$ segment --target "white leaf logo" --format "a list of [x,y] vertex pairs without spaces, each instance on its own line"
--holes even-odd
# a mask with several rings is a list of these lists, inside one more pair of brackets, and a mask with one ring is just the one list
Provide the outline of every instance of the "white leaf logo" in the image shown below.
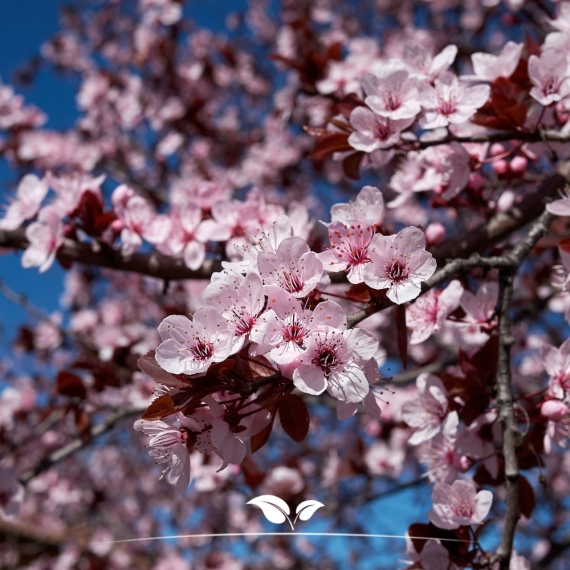
[[303,521],[308,521],[319,508],[324,507],[324,504],[318,501],[314,500],[306,500],[299,504],[296,510],[296,517],[294,522],[296,522],[298,518]]
[[290,513],[290,509],[284,500],[272,495],[262,495],[251,500],[246,504],[252,504],[261,508],[266,518],[271,522],[279,525],[287,520],[293,530],[293,525],[288,516]]

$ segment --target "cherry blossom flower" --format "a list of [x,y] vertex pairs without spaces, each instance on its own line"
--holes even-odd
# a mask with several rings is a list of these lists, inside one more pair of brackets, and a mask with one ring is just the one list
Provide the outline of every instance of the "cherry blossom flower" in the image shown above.
[[349,225],[339,222],[334,222],[329,225],[328,230],[329,239],[331,244],[330,249],[320,253],[319,257],[325,270],[330,272],[347,271],[347,280],[352,283],[361,283],[364,279],[363,273],[365,265],[371,261],[369,250],[374,234],[374,228],[369,224],[354,219]]
[[241,348],[252,330],[264,308],[265,299],[262,281],[256,273],[249,273],[245,278],[240,274],[228,271],[224,271],[212,279],[212,283],[204,290],[204,297],[207,305],[214,307],[218,312],[225,319],[235,335],[233,353]]
[[161,367],[168,372],[175,374],[197,374],[205,371],[214,363],[223,361],[231,354],[236,351],[234,334],[221,314],[213,306],[204,306],[195,313],[192,321],[181,315],[173,315],[165,318],[158,327],[159,332],[162,342],[156,350],[156,360]]
[[38,222],[31,223],[26,229],[26,236],[30,244],[25,251],[22,257],[22,266],[26,268],[31,267],[39,267],[39,272],[43,273],[53,264],[58,248],[63,244],[63,226],[60,215],[52,206],[48,206],[41,209],[38,218]]
[[211,415],[197,414],[195,418],[189,418],[180,413],[174,418],[170,418],[166,421],[151,421],[142,419],[135,422],[134,429],[143,433],[149,438],[148,444],[149,454],[157,464],[170,463],[161,473],[161,479],[166,475],[167,482],[175,486],[176,490],[181,493],[186,490],[190,481],[190,457],[189,450],[196,446],[198,450],[206,453],[212,450],[209,435],[202,434],[206,423],[211,423]]
[[371,261],[364,266],[363,279],[366,284],[375,289],[388,289],[387,296],[393,303],[402,304],[415,298],[421,293],[421,283],[432,276],[436,268],[436,261],[429,252],[425,251],[425,234],[417,228],[409,227],[401,230],[397,235],[389,236],[375,235],[372,241],[372,246],[368,248],[368,256]]
[[345,402],[360,402],[369,393],[369,385],[362,365],[373,357],[378,348],[378,342],[370,332],[360,329],[353,329],[346,331],[331,329],[325,332],[316,332],[311,335],[306,352],[295,360],[297,366],[293,374],[293,381],[296,387],[303,392],[314,395],[318,395],[326,389],[334,397]]
[[[378,363],[374,357],[364,365],[363,370],[371,388],[368,393],[362,401],[362,405],[365,413],[370,419],[376,420],[380,420],[382,416],[382,410],[380,406],[381,398],[372,388],[379,378],[378,367]],[[342,421],[352,416],[358,411],[359,403],[351,403],[344,401],[338,400],[336,404],[338,419]]]
[[479,85],[471,87],[464,86],[454,74],[446,73],[436,79],[434,87],[427,85],[422,89],[421,101],[425,114],[419,121],[419,125],[425,129],[432,129],[446,126],[451,123],[456,124],[464,123],[470,119],[478,108],[482,107],[489,97],[491,89],[486,85]]
[[448,316],[458,307],[463,292],[463,288],[458,280],[453,280],[444,290],[440,291],[431,290],[419,298],[407,308],[406,315],[406,323],[408,328],[412,329],[410,344],[418,344],[428,339],[433,333],[437,333],[443,325]]
[[473,483],[465,480],[457,480],[451,486],[443,483],[435,483],[432,495],[433,507],[428,514],[430,521],[439,528],[451,530],[464,525],[481,524],[489,512],[494,498],[490,491],[484,490],[477,492]]
[[158,243],[157,248],[162,254],[173,256],[182,256],[187,267],[192,270],[196,270],[203,264],[205,257],[205,247],[204,243],[208,240],[203,235],[201,230],[202,216],[202,210],[196,206],[190,205],[183,209],[177,209],[171,212],[169,217],[171,224],[170,232],[166,240]]
[[353,148],[367,153],[371,153],[379,149],[387,149],[393,146],[400,141],[401,132],[410,126],[414,120],[413,118],[394,120],[387,117],[382,117],[375,114],[370,110],[364,107],[357,107],[351,112],[350,119],[350,124],[356,130],[349,137],[348,142]]
[[378,77],[371,74],[363,75],[362,85],[366,95],[365,102],[375,114],[395,120],[414,118],[422,110],[419,101],[416,79],[410,77],[407,71],[403,69],[395,69]]
[[532,55],[529,58],[528,67],[529,77],[533,84],[530,95],[541,104],[546,106],[559,101],[570,95],[570,78],[567,70],[568,66],[566,53],[551,50],[547,50],[539,57]]
[[265,286],[278,285],[295,297],[300,298],[306,297],[310,292],[316,288],[322,278],[323,265],[317,254],[311,251],[305,240],[296,237],[283,240],[279,246],[276,253],[260,253],[257,260],[258,269]]
[[441,74],[446,72],[455,59],[458,50],[456,45],[447,45],[441,52],[435,56],[425,47],[419,43],[407,42],[404,48],[403,59],[411,75],[421,79],[427,80],[431,83]]
[[24,496],[24,489],[18,479],[16,471],[13,467],[0,467],[0,519],[8,520],[12,520],[18,515]]
[[42,202],[48,191],[48,187],[46,183],[33,174],[26,174],[21,180],[18,185],[16,197],[10,204],[7,209],[4,218],[0,220],[0,230],[14,230],[20,227],[25,220],[34,218],[38,211]]
[[142,197],[134,194],[134,191],[125,185],[120,185],[113,194],[112,201],[118,218],[113,224],[113,228],[121,230],[122,252],[128,255],[134,253],[141,247],[143,238],[149,242],[156,244],[165,241],[171,231],[171,222],[167,216],[156,214],[151,205]]
[[565,193],[561,199],[553,201],[553,202],[546,204],[546,210],[555,215],[562,216],[570,216],[570,195]]
[[423,373],[418,376],[416,382],[419,398],[405,402],[402,406],[401,412],[402,418],[409,426],[417,429],[408,441],[412,445],[417,445],[432,438],[440,431],[442,423],[446,415],[448,408],[447,392],[442,382],[437,376],[427,373]]
[[406,531],[406,542],[407,546],[406,551],[411,558],[411,563],[415,562],[421,564],[422,570],[458,570],[457,565],[450,561],[449,551],[439,541],[433,540],[427,540],[418,554],[415,549],[414,544]]
[[265,354],[279,364],[287,364],[300,356],[307,347],[311,333],[319,331],[326,331],[328,327],[346,330],[346,317],[341,307],[335,301],[326,301],[318,304],[314,311],[303,309],[300,301],[284,290],[275,286],[267,286],[266,290],[267,296],[267,309],[257,321],[251,332],[251,340],[259,345],[255,349],[255,354]]
[[45,178],[46,183],[55,191],[57,196],[53,206],[59,213],[62,218],[73,213],[79,206],[82,198],[85,192],[90,192],[96,196],[101,204],[103,201],[101,190],[101,185],[107,176],[103,175],[96,177],[83,173],[76,173],[57,176],[49,171]]
[[[516,69],[520,59],[524,45],[509,41],[504,46],[498,55],[494,55],[480,52],[474,53],[471,57],[475,75],[474,79],[486,81],[492,81],[500,77],[510,77]],[[468,79],[465,75],[462,79]]]
[[570,339],[567,339],[558,349],[548,343],[543,343],[540,349],[540,356],[544,367],[549,376],[549,389],[552,395],[556,398],[563,399],[570,388]]
[[352,202],[336,204],[331,207],[331,222],[340,222],[346,225],[350,225],[353,220],[361,220],[372,226],[380,226],[383,221],[385,213],[384,199],[382,194],[378,188],[371,186],[364,186]]

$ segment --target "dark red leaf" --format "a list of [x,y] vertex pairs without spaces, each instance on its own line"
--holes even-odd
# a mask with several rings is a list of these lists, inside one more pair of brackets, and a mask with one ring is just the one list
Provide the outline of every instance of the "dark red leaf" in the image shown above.
[[90,426],[89,418],[86,412],[77,406],[74,411],[74,420],[77,428],[80,433],[86,433]]
[[305,404],[301,397],[295,394],[290,394],[281,399],[278,410],[280,422],[284,430],[294,441],[299,442],[304,440],[309,430],[310,422],[310,416]]
[[532,487],[528,481],[524,476],[520,475],[519,478],[519,505],[520,511],[526,518],[530,518],[535,506],[535,496],[534,491]]
[[342,162],[342,166],[344,174],[349,178],[353,180],[360,180],[360,167],[362,160],[364,156],[364,152],[357,152],[346,157]]
[[424,523],[412,523],[408,528],[408,534],[413,544],[415,551],[419,554],[422,550],[430,536],[429,529],[429,525]]
[[140,419],[151,420],[161,420],[173,414],[177,411],[174,405],[172,398],[169,394],[164,394],[153,401],[145,411]]
[[405,311],[405,305],[396,305],[396,316],[397,342],[399,354],[404,368],[405,370],[407,367],[407,362],[408,342]]
[[570,238],[565,238],[558,242],[558,248],[567,253],[570,253]]
[[273,426],[274,415],[271,421],[258,433],[251,437],[250,441],[251,451],[252,455],[254,453],[262,447],[263,447],[268,440],[272,430]]
[[348,143],[348,133],[342,133],[334,132],[322,137],[317,143],[309,156],[313,158],[321,159],[335,152],[342,152],[354,150]]
[[349,299],[356,302],[369,302],[371,299],[370,290],[368,286],[363,283],[351,285],[345,293],[345,296]]
[[240,467],[246,481],[249,486],[254,489],[262,483],[265,477],[265,473],[259,469],[257,465],[250,457],[246,457],[241,464]]
[[58,393],[69,397],[76,397],[84,399],[86,395],[86,389],[81,378],[71,372],[65,371],[60,371],[57,376],[56,383],[56,388]]

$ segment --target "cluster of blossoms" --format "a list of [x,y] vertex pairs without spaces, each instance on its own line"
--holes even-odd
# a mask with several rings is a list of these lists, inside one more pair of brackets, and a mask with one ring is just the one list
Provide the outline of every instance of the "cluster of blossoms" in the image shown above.
[[[225,262],[224,272],[214,274],[204,293],[205,305],[192,314],[192,320],[182,315],[167,316],[158,328],[162,343],[157,347],[154,357],[158,368],[193,385],[193,378],[207,377],[211,366],[222,371],[224,363],[246,360],[266,368],[264,384],[278,386],[285,398],[294,387],[305,394],[318,395],[326,391],[338,400],[338,416],[347,417],[355,413],[360,402],[373,418],[380,418],[380,409],[371,387],[377,381],[379,343],[373,333],[361,328],[348,329],[345,310],[326,295],[330,280],[326,272],[344,271],[351,283],[365,283],[378,292],[386,289],[386,296],[395,303],[402,304],[418,296],[423,282],[435,272],[436,262],[425,249],[425,236],[418,228],[406,228],[394,235],[383,235],[380,230],[384,215],[384,201],[379,189],[368,186],[362,189],[353,203],[334,205],[331,211],[332,222],[328,226],[330,248],[321,253],[312,252],[304,238],[296,236],[290,218],[279,216],[272,225],[245,239],[240,260]],[[149,445],[160,460],[172,459],[170,482],[184,481],[187,487],[189,463],[185,462],[184,477],[176,470],[181,464],[178,454],[197,445],[196,434],[205,434],[208,443],[201,451],[215,451],[225,463],[242,463],[246,453],[245,440],[264,429],[270,421],[276,398],[241,399],[238,405],[229,386],[221,392],[215,385],[205,388],[208,396],[195,397],[190,416],[181,416],[178,427],[143,419],[136,426],[151,437]],[[200,414],[201,429],[187,427],[195,418],[193,414]],[[151,375],[161,384],[161,376],[154,367]],[[231,386],[232,369],[227,372]],[[167,395],[175,399],[175,391]],[[173,388],[168,379],[164,384]],[[166,433],[178,434],[167,438]]]

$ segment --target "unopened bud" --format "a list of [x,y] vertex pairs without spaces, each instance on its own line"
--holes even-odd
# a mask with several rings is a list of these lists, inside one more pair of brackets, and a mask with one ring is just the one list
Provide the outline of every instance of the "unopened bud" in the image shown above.
[[568,415],[569,409],[567,405],[563,402],[559,400],[548,400],[542,404],[541,411],[541,415],[553,421],[560,421]]

